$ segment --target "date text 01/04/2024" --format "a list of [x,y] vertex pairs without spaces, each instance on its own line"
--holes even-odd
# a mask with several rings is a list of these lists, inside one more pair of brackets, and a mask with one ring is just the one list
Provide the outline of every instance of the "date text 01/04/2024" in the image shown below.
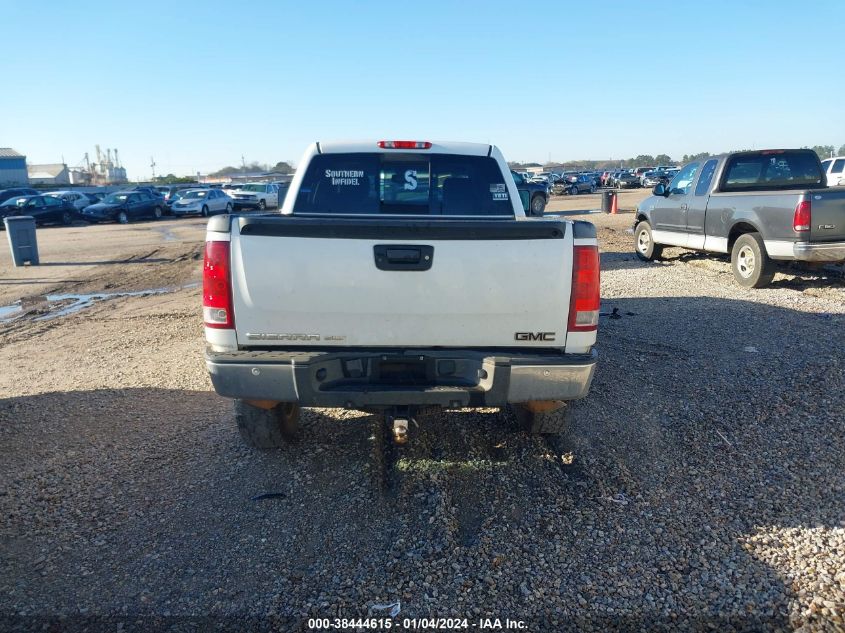
[[427,630],[431,631],[454,630],[527,630],[527,624],[521,620],[517,620],[494,618],[481,618],[475,621],[471,621],[466,618],[405,618],[395,621],[389,618],[316,618],[308,619],[308,630],[353,630],[357,629],[386,630],[394,629],[401,630]]

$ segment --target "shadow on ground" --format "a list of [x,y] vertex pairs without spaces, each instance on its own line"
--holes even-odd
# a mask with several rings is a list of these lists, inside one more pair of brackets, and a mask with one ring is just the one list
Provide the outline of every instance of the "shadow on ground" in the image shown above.
[[100,616],[152,625],[200,616],[225,624],[253,615],[258,629],[275,613],[289,628],[303,627],[306,616],[365,616],[374,602],[402,601],[402,616],[520,617],[535,630],[677,628],[764,629],[790,626],[789,609],[796,597],[784,569],[771,567],[746,547],[749,535],[771,526],[820,530],[843,525],[843,421],[834,413],[844,410],[841,353],[818,344],[843,323],[753,303],[701,298],[605,300],[627,317],[601,322],[600,365],[591,395],[575,405],[576,420],[570,434],[551,442],[517,433],[507,412],[449,412],[424,421],[396,458],[388,492],[376,485],[371,415],[333,410],[307,411],[301,439],[288,448],[260,453],[241,446],[227,402],[209,393],[141,388],[44,394],[0,400],[0,511],[3,515],[0,611],[28,624],[65,613],[89,622]]

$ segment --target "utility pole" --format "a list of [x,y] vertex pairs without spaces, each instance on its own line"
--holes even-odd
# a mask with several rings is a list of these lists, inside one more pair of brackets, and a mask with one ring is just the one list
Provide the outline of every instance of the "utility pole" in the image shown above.
[[156,176],[155,175],[155,170],[156,164],[153,157],[150,158],[151,162],[150,166],[152,171],[152,180],[154,181]]
[[245,173],[246,171],[246,166],[244,157],[243,155],[241,156],[242,160],[242,173]]

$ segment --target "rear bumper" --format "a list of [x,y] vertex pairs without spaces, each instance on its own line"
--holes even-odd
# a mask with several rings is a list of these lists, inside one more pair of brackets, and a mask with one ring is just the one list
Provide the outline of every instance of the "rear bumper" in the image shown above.
[[832,242],[828,243],[795,243],[793,246],[793,252],[795,259],[802,261],[817,262],[840,262],[845,261],[845,242]]
[[297,402],[303,406],[356,408],[422,405],[450,408],[502,406],[508,403],[542,400],[572,400],[587,396],[597,361],[597,353],[581,354],[543,353],[506,353],[466,350],[346,350],[339,352],[304,351],[215,352],[208,350],[206,354],[206,364],[216,391],[223,396],[235,398]]

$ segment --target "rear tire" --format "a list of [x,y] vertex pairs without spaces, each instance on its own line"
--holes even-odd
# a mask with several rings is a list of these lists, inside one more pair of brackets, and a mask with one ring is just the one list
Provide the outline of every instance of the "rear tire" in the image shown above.
[[639,259],[646,261],[653,261],[662,258],[663,246],[655,243],[652,235],[652,231],[649,223],[643,220],[637,224],[634,233],[634,241],[635,251]]
[[128,224],[129,222],[129,218],[125,211],[122,211],[118,213],[117,218],[117,222],[121,224]]
[[568,403],[564,403],[562,407],[551,411],[535,412],[530,411],[524,404],[517,403],[510,405],[511,410],[521,431],[531,435],[560,435],[566,432],[570,426],[572,414]]
[[157,206],[153,209],[153,213],[154,219],[158,220],[162,218],[163,214],[161,207]]
[[578,187],[576,186],[574,186],[570,188],[569,193],[574,196],[578,194],[579,192]]
[[747,288],[761,288],[770,284],[775,274],[775,265],[768,256],[762,239],[758,233],[747,233],[740,236],[735,242],[731,251],[731,263],[734,276],[738,284]]
[[67,226],[71,225],[73,221],[73,215],[70,211],[65,211],[62,215],[62,223]]
[[204,205],[203,206],[201,210],[201,216],[204,217],[208,217],[208,207]]
[[233,210],[233,208],[232,203],[227,203],[226,208],[226,212],[227,214],[231,214]]
[[261,408],[236,398],[234,404],[235,419],[242,439],[250,447],[262,449],[276,448],[284,446],[296,437],[299,429],[299,417],[300,407],[295,403],[281,403],[270,409]]
[[546,201],[542,195],[535,195],[531,200],[530,208],[533,216],[542,216],[546,205]]

